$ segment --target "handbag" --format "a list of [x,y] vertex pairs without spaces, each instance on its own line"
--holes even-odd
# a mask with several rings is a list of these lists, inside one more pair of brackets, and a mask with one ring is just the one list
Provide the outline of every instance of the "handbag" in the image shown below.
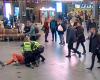
[[63,31],[63,28],[60,24],[58,27],[58,31]]

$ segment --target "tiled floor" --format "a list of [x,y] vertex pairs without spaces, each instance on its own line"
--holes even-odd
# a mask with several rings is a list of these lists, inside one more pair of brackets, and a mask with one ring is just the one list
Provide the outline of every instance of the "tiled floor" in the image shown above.
[[[71,58],[70,60],[64,56],[68,55],[67,54],[67,44],[64,46],[60,46],[59,43],[59,39],[56,43],[51,41],[51,34],[49,37],[49,43],[45,43],[43,37],[44,37],[43,32],[41,38],[39,41],[41,43],[45,46],[45,51],[43,55],[44,55],[46,59],[45,63],[41,63],[40,66],[33,69],[27,68],[26,67],[22,65],[23,66],[16,66],[12,65],[6,66],[6,67],[2,69],[1,67],[0,70],[0,80],[100,80],[100,70],[95,67],[99,66],[99,64],[95,63],[95,66],[92,72],[87,70],[86,68],[89,67],[89,66],[91,62],[91,55],[92,54],[88,53],[88,41],[86,41],[85,46],[86,44],[87,54],[88,55],[84,56],[82,54],[82,58],[80,59],[79,59],[76,54],[76,57],[73,53]],[[21,42],[0,42],[0,60],[4,61],[4,62],[10,58],[12,53],[15,52],[19,52],[20,54],[20,48]],[[81,45],[79,49],[82,53],[82,50]]]

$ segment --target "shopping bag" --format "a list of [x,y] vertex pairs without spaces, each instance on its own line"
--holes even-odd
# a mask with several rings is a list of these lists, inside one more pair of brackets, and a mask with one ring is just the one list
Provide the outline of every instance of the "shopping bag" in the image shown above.
[[58,31],[63,31],[63,28],[60,24],[58,27]]

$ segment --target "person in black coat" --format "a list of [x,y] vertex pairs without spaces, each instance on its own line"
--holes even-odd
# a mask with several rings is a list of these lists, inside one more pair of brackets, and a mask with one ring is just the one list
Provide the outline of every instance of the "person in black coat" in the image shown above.
[[[66,43],[68,43],[68,55],[66,57],[70,58],[71,56],[71,50],[72,50],[79,55],[79,59],[81,57],[81,53],[78,51],[76,51],[78,50],[74,48],[73,45],[76,40],[76,31],[75,26],[73,26],[69,23],[67,31],[66,39]],[[76,24],[75,22],[74,24]]]
[[98,33],[96,32],[96,28],[91,28],[90,33],[91,31],[91,35],[89,39],[90,39],[89,50],[90,53],[91,51],[92,55],[92,62],[90,67],[86,69],[92,70],[94,66],[95,58],[96,55],[98,59],[100,62],[100,53],[98,53],[98,50],[100,50],[100,37]]
[[29,21],[27,21],[25,26],[24,28],[24,32],[26,35],[29,31],[30,33],[31,26],[31,22]]
[[94,19],[90,19],[92,20],[88,20],[87,29],[88,32],[92,27],[93,29],[93,27],[97,29],[97,25]]
[[82,46],[84,51],[83,52],[84,55],[86,53],[85,44],[84,46],[85,38],[84,33],[84,29],[80,23],[78,21],[76,28],[76,34],[77,40],[76,49],[76,51],[81,43]]

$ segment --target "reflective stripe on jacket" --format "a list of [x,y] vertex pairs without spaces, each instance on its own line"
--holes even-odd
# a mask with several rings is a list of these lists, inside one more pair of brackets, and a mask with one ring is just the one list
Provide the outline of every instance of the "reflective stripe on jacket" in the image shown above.
[[31,42],[24,42],[23,51],[32,51]]
[[35,41],[32,41],[32,45],[33,51],[39,48],[41,44]]

